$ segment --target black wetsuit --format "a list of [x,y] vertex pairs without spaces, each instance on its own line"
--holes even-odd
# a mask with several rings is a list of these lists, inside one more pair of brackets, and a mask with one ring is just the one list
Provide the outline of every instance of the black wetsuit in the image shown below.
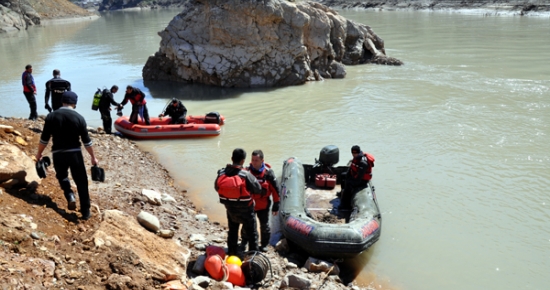
[[100,112],[103,123],[103,127],[105,131],[108,135],[112,133],[112,122],[110,106],[112,105],[117,106],[117,107],[121,105],[115,101],[113,95],[113,94],[110,90],[106,89],[102,91],[102,96],[99,103],[99,112]]
[[62,96],[63,92],[71,90],[71,84],[70,82],[59,77],[55,77],[46,82],[45,103],[46,107],[51,113],[49,105],[50,93],[51,95],[52,103],[51,107],[54,111],[62,107]]

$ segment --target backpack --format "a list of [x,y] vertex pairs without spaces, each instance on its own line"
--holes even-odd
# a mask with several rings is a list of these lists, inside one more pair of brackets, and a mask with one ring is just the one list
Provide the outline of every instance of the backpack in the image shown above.
[[238,174],[233,176],[227,176],[225,173],[218,178],[218,193],[220,198],[225,199],[233,199],[240,200],[242,193],[242,189],[245,185],[245,180],[240,176]]
[[92,106],[92,110],[97,111],[99,107],[99,104],[101,100],[103,94],[101,89],[98,88],[96,92],[94,93],[93,98]]

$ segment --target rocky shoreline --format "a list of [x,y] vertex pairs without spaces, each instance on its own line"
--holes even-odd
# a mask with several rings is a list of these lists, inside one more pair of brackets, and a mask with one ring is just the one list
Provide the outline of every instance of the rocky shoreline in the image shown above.
[[425,1],[427,0],[411,0],[407,1],[391,0],[314,0],[331,8],[350,9],[360,9],[378,11],[392,11],[405,10],[443,12],[460,12],[474,14],[480,14],[486,16],[511,15],[530,16],[546,16],[550,15],[550,3],[542,3],[545,1],[529,0],[520,0],[516,1],[512,0],[481,0],[463,1],[441,0]]
[[[33,161],[43,124],[42,118],[35,122],[24,119],[0,117],[0,225],[0,285],[2,289],[118,289],[234,289],[230,283],[218,282],[208,277],[207,273],[196,271],[195,264],[208,244],[225,247],[227,230],[225,226],[208,220],[207,216],[200,213],[186,196],[186,190],[174,187],[174,183],[168,172],[149,153],[141,151],[135,142],[113,135],[102,134],[101,129],[89,129],[100,164],[106,171],[106,180],[102,183],[89,180],[93,217],[86,221],[80,220],[78,211],[69,211],[52,169],[48,167],[48,176],[41,180],[35,174]],[[297,253],[290,253],[283,240],[275,247],[270,247],[267,256],[273,269],[273,277],[267,275],[263,285],[249,286],[254,289],[281,289],[294,287],[298,289],[375,289],[372,287],[359,287],[349,283],[349,269],[342,269],[340,276],[330,272],[334,268],[318,271],[304,264],[308,257]],[[153,218],[151,223],[143,222],[141,217]],[[87,169],[91,166],[88,156],[85,156]],[[21,151],[16,159],[12,157],[14,151]],[[23,160],[27,160],[25,169],[20,168]],[[25,178],[18,177],[23,169]],[[50,155],[49,146],[44,155]]]

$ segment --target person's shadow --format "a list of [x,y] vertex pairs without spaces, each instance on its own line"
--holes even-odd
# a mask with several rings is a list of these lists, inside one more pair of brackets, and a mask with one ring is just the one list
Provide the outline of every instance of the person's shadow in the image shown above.
[[50,196],[45,195],[36,193],[35,189],[36,185],[31,184],[30,186],[25,187],[19,186],[15,186],[9,189],[4,189],[4,191],[12,196],[20,199],[31,205],[35,205],[52,209],[62,217],[68,221],[75,224],[79,224],[79,220],[77,214],[58,207],[57,203],[52,200]]

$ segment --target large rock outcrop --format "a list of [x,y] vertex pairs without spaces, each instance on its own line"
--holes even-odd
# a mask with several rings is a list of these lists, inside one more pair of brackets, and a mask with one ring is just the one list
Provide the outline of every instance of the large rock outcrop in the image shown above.
[[345,65],[372,63],[401,65],[401,61],[385,56],[384,41],[367,26],[346,19],[330,8],[315,2],[301,2],[295,3],[283,0],[248,1],[231,0],[194,0],[187,3],[182,12],[174,18],[164,30],[159,33],[161,39],[159,51],[149,58],[143,69],[143,80],[166,80],[205,84],[226,87],[264,87],[296,85],[322,77],[329,78],[343,78],[346,74]]
[[6,32],[22,30],[26,29],[29,26],[36,25],[40,24],[40,16],[34,9],[27,0],[0,0],[0,32]]

